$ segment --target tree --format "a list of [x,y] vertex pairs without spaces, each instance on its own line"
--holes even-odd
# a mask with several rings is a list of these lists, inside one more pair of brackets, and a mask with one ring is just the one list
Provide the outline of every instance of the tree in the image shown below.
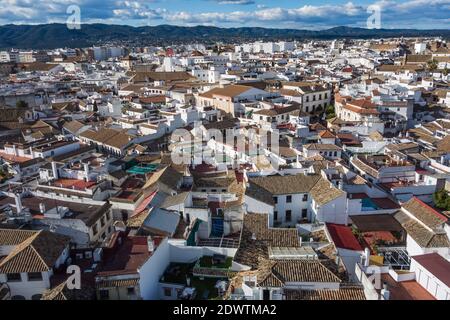
[[352,226],[351,229],[354,236],[360,241],[363,239],[363,235],[361,231],[359,230],[354,226]]
[[20,100],[16,102],[16,107],[19,108],[28,108],[28,103],[22,100]]
[[436,207],[440,209],[446,210],[450,210],[450,197],[445,189],[442,189],[433,194],[433,200]]
[[326,109],[326,119],[330,119],[336,117],[335,110],[334,106],[333,105],[329,105]]

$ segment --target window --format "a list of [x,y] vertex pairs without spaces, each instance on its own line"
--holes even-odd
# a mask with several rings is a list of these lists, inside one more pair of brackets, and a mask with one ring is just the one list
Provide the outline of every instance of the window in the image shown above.
[[286,201],[287,203],[291,203],[292,201],[292,196],[290,195],[286,197]]
[[111,219],[111,215],[110,211],[107,211],[106,215],[106,219],[109,220]]
[[273,200],[276,205],[278,202],[278,197],[273,197]]
[[128,287],[127,290],[128,295],[134,295],[135,293],[135,288],[133,287]]
[[286,221],[289,222],[292,220],[292,212],[291,210],[287,210],[286,213]]
[[334,153],[334,157],[337,157],[338,154],[336,150]]
[[307,218],[307,209],[302,209],[302,218]]
[[28,281],[42,281],[43,277],[42,278],[42,273],[40,272],[35,272],[31,273],[28,273]]
[[108,300],[109,298],[109,290],[103,289],[99,291],[99,295],[101,300]]
[[93,228],[93,233],[95,236],[98,232],[98,230],[97,225],[94,225]]
[[274,221],[278,221],[278,211],[274,211]]
[[101,227],[104,227],[105,225],[105,219],[103,216],[100,221],[101,225]]
[[303,199],[303,203],[304,202],[308,201],[308,194],[304,194],[303,197],[302,201]]
[[325,100],[326,99],[328,99],[328,94],[326,92],[324,95]]
[[164,296],[169,297],[173,296],[172,295],[172,291],[171,288],[164,288]]
[[19,273],[9,273],[5,276],[7,276],[7,282],[20,282],[21,280],[21,274]]

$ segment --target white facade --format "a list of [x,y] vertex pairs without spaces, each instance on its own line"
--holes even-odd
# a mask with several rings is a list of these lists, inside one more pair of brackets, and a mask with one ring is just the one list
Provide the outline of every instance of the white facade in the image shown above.
[[203,70],[205,69],[193,69],[192,71],[192,75],[201,81],[202,81],[210,83],[215,83],[219,82],[220,78],[220,71],[213,69]]
[[[7,283],[10,290],[10,294],[12,299],[39,300],[46,289],[50,289],[50,279],[53,275],[53,270],[49,270],[43,272],[28,274],[30,273],[24,272],[20,273],[20,279],[8,279],[8,274],[0,274],[0,283]],[[65,248],[57,260],[54,267],[58,267],[66,261],[69,255],[69,249]],[[0,252],[5,253],[5,248],[0,246]],[[12,250],[10,248],[8,251]],[[40,273],[40,278],[38,277]],[[33,275],[33,278],[30,276]],[[11,274],[9,277],[11,278]]]
[[143,300],[157,300],[160,298],[159,285],[160,278],[161,278],[170,262],[170,248],[167,237],[159,244],[157,248],[146,262],[142,265],[138,271],[140,276],[140,281],[139,281],[141,296]]
[[432,295],[439,300],[450,300],[450,287],[442,281],[432,273],[424,267],[413,258],[412,257],[411,262],[410,270],[415,273],[416,281]]
[[8,52],[6,51],[0,51],[0,63],[4,63],[12,61],[10,59],[10,56]]
[[415,54],[423,54],[425,52],[426,48],[426,43],[415,43],[414,46],[414,50]]

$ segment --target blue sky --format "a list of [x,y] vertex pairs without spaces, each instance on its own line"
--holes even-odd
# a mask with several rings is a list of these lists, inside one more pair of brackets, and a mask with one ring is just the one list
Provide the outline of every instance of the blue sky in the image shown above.
[[197,25],[210,25],[224,27],[252,26],[276,28],[321,29],[337,26],[367,27],[367,18],[372,14],[367,12],[368,7],[375,5],[381,10],[381,28],[409,28],[428,29],[435,28],[450,29],[450,0],[381,0],[377,1],[357,0],[353,1],[345,0],[324,1],[320,0],[198,0],[0,0],[0,24],[32,24],[56,22],[64,22],[68,19],[67,8],[71,5],[77,5],[81,12],[81,23],[93,23],[126,24],[136,26],[166,24],[190,26]]

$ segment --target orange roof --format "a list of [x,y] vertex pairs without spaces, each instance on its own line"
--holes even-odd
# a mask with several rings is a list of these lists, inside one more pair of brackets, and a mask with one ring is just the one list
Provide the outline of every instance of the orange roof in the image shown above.
[[339,92],[338,91],[335,95],[335,101],[340,103],[344,103],[347,101],[345,100],[349,100],[352,98],[349,96],[341,96]]
[[365,99],[359,99],[355,100],[352,100],[347,103],[347,105],[355,106],[356,107],[360,108],[371,109],[376,108],[376,105],[369,100]]
[[144,104],[157,103],[165,103],[166,101],[166,97],[164,96],[153,96],[149,97],[143,97],[139,98],[139,101]]
[[343,225],[334,224],[330,223],[326,223],[326,227],[334,243],[337,248],[342,248],[355,251],[363,251],[363,248],[353,233],[350,227]]
[[55,181],[53,185],[56,187],[79,190],[85,190],[97,184],[94,182],[87,182],[83,180],[71,179],[59,179]]
[[382,281],[387,283],[390,293],[390,300],[436,300],[431,294],[418,283],[415,280],[398,282],[393,279],[388,273],[383,273],[385,274],[381,274]]
[[324,131],[321,131],[319,134],[320,137],[323,138],[335,138],[336,136],[328,130]]
[[213,96],[217,96],[230,97],[232,98],[252,89],[254,89],[252,87],[241,85],[232,85],[222,88],[215,88],[201,95],[202,97],[206,97],[210,98]]
[[0,152],[0,158],[2,158],[10,162],[19,163],[23,163],[28,161],[32,159],[24,157],[16,156],[2,152]]
[[376,105],[373,103],[368,99],[355,99],[357,100],[352,100],[346,103],[346,105],[342,108],[344,108],[350,111],[361,114],[369,114],[378,115],[379,113],[376,108]]

